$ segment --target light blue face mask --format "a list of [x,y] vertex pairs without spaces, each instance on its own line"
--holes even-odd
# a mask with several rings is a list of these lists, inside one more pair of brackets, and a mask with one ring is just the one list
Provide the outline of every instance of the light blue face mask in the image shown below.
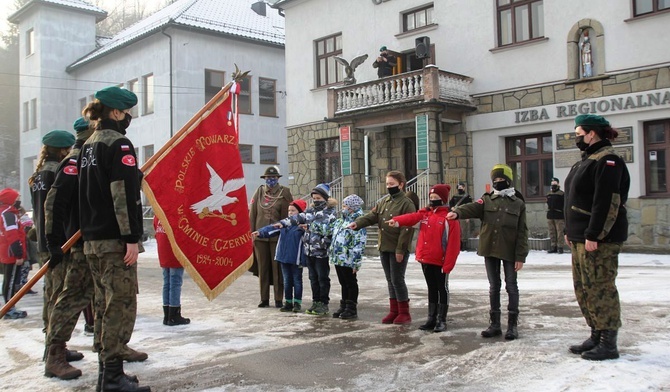
[[275,187],[278,183],[278,179],[276,178],[266,178],[266,185],[271,188]]

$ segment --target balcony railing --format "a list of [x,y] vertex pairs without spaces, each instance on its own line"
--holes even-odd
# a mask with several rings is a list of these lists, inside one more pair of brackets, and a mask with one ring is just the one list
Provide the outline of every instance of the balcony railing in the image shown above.
[[418,101],[428,101],[435,100],[443,102],[468,106],[472,106],[472,101],[469,92],[469,86],[473,79],[469,77],[440,70],[435,66],[428,66],[420,70],[395,75],[372,81],[328,89],[329,117],[346,114],[360,110],[382,107],[388,105]]

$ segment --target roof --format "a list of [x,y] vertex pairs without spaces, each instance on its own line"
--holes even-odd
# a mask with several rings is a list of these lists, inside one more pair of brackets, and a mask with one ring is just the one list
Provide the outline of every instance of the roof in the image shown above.
[[19,22],[21,16],[30,8],[34,5],[38,5],[40,4],[77,9],[87,13],[90,13],[96,15],[96,20],[99,22],[107,17],[107,12],[102,9],[83,0],[30,0],[7,18],[8,22],[15,23]]
[[199,29],[220,34],[243,38],[283,47],[285,35],[284,28],[284,18],[275,12],[268,12],[266,17],[259,15],[251,9],[251,5],[258,0],[179,0],[120,32],[105,44],[72,64],[66,70],[71,71],[87,63],[144,38],[159,32],[167,27],[181,27]]

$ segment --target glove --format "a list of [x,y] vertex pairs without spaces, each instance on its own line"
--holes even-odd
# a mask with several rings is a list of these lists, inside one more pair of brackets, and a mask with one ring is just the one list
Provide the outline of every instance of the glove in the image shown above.
[[63,254],[61,254],[55,253],[50,255],[50,260],[48,266],[49,270],[54,268],[63,261]]

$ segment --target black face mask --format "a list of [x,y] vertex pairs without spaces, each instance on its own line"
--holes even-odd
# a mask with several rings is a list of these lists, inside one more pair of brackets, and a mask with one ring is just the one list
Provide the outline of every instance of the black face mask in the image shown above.
[[13,205],[16,209],[20,209],[21,205],[21,201],[19,200],[17,200]]
[[433,207],[439,207],[443,205],[443,204],[442,200],[430,200],[430,206]]
[[551,185],[551,190],[555,192],[558,191],[559,187],[558,185]]
[[394,195],[400,192],[400,190],[399,186],[394,186],[396,187],[391,187],[387,188],[387,192],[391,195]]
[[129,113],[126,113],[123,120],[118,121],[119,127],[120,129],[125,130],[129,127],[130,123],[131,123],[132,117]]
[[314,208],[318,209],[322,208],[326,206],[326,201],[320,200],[319,201],[315,201],[313,202]]
[[498,191],[501,191],[508,188],[509,186],[510,185],[506,182],[508,181],[496,181],[498,182],[493,182],[493,188]]
[[576,146],[582,151],[586,150],[589,146],[589,144],[584,142],[584,136],[586,135],[579,135],[581,136],[577,136],[575,140],[576,142]]
[[465,194],[465,190],[463,189],[458,189],[458,194],[462,195]]

